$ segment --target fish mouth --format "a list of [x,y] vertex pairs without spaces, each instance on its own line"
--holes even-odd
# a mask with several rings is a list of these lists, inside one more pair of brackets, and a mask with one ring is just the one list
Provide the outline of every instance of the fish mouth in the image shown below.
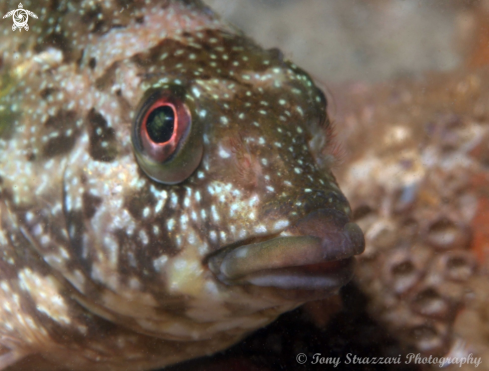
[[364,250],[365,245],[363,233],[356,223],[351,223],[345,214],[335,209],[320,209],[310,213],[280,233],[254,240],[228,246],[222,249],[210,258],[208,262],[210,269],[221,282],[232,285],[248,285],[285,290],[302,291],[303,296],[308,296],[307,292],[334,292],[349,281],[353,275],[354,263],[354,255],[361,254]]

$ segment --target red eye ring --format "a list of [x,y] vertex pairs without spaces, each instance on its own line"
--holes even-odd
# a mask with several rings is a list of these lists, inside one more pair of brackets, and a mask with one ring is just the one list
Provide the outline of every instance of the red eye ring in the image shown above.
[[[157,162],[162,163],[176,152],[183,137],[186,137],[190,124],[190,114],[186,106],[177,100],[169,97],[160,97],[152,103],[144,115],[140,127],[140,137],[142,146],[147,155]],[[148,120],[160,107],[169,107],[173,113],[173,131],[170,138],[168,140],[161,142],[157,142],[152,139],[148,129]]]

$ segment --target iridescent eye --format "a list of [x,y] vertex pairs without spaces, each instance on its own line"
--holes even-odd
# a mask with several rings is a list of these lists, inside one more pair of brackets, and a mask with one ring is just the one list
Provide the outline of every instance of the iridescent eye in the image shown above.
[[170,103],[166,97],[161,97],[153,103],[147,111],[142,120],[139,133],[142,145],[145,150],[155,161],[162,162],[169,158],[177,149],[178,144],[187,131],[189,125],[190,117],[186,114],[185,110],[181,110],[180,117],[174,104]]
[[175,109],[172,105],[166,104],[153,108],[149,112],[149,114],[143,123],[143,130],[145,130],[152,142],[156,144],[168,143],[174,136],[176,123],[176,116]]
[[133,125],[132,138],[136,157],[140,166],[147,175],[156,181],[167,184],[175,184],[183,181],[191,175],[201,161],[203,148],[201,134],[196,122],[193,122],[191,112],[185,101],[185,94],[181,87],[173,87],[168,89],[149,92],[143,100]]

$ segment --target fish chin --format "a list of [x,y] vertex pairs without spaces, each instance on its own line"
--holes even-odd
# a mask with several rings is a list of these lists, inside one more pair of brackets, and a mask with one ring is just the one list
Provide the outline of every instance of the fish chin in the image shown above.
[[320,209],[309,214],[287,229],[276,235],[264,238],[257,242],[234,245],[223,249],[209,259],[209,267],[220,281],[229,285],[252,285],[258,287],[274,288],[288,296],[284,291],[293,291],[292,298],[301,300],[327,296],[335,292],[350,280],[353,274],[355,260],[353,256],[362,253],[365,245],[362,231],[356,224],[350,223],[347,216],[334,209]]

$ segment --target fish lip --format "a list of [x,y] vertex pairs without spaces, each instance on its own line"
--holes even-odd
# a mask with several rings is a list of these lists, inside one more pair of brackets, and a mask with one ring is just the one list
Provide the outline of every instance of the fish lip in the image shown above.
[[332,292],[347,283],[353,275],[354,263],[354,256],[363,252],[365,245],[363,234],[359,227],[355,224],[350,222],[347,215],[335,209],[319,209],[308,214],[290,227],[277,234],[262,238],[259,242],[246,243],[225,247],[209,258],[208,263],[210,269],[221,282],[230,285],[249,285],[272,288],[279,290],[320,291]]

